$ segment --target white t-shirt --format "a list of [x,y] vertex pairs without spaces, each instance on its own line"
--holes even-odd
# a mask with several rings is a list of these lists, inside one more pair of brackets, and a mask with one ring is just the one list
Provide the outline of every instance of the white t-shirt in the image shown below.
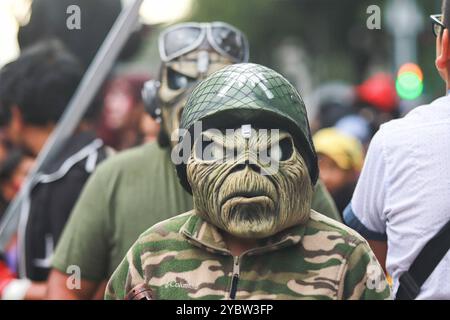
[[[372,140],[363,169],[351,202],[344,214],[344,219],[349,226],[355,229],[369,240],[387,240],[388,246],[386,265],[388,273],[392,276],[394,283],[394,295],[398,288],[398,280],[402,273],[408,270],[410,266],[425,245],[450,219],[450,95],[436,100],[432,104],[416,108],[403,118],[391,121],[383,125]],[[422,287],[418,299],[450,299],[450,250]]]

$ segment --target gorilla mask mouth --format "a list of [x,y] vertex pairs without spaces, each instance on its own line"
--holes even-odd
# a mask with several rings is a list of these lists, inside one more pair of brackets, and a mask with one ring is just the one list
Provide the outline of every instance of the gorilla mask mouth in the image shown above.
[[275,203],[267,193],[259,191],[248,191],[244,192],[235,192],[230,194],[223,199],[221,204],[222,218],[226,224],[233,230],[240,229],[238,233],[244,236],[253,237],[262,231],[267,232],[267,229],[275,228],[277,219],[277,212]]
[[240,192],[236,192],[232,193],[225,197],[224,198],[221,203],[221,207],[223,207],[227,201],[228,201],[232,200],[250,204],[253,202],[273,201],[270,196],[268,196],[265,192],[257,191],[244,191]]
[[222,207],[223,220],[233,234],[238,235],[244,238],[258,238],[265,237],[267,233],[276,228],[278,219],[277,211],[275,207],[275,203],[267,196],[246,197],[236,196],[226,201]]

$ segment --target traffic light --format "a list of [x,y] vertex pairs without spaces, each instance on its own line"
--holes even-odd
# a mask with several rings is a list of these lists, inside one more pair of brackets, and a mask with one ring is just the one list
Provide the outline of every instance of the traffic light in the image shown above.
[[423,73],[420,67],[412,62],[405,64],[399,69],[396,82],[396,90],[400,98],[407,100],[413,100],[421,96],[423,92],[424,87],[423,82]]

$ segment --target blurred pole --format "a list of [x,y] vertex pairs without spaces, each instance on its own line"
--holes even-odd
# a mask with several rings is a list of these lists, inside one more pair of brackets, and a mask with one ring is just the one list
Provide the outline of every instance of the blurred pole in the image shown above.
[[[394,69],[393,74],[396,75],[402,65],[406,63],[418,63],[418,50],[417,39],[419,34],[423,28],[424,24],[423,18],[421,12],[418,7],[416,0],[389,0],[386,9],[386,19],[388,30],[391,34],[393,38],[394,51],[393,64]],[[419,100],[400,100],[400,113],[405,114],[421,103],[419,96]]]
[[138,22],[139,10],[143,0],[133,0],[121,13],[114,24],[85,74],[78,88],[57,125],[55,129],[47,140],[42,150],[39,154],[34,168],[27,178],[19,193],[9,206],[0,224],[0,252],[4,252],[6,247],[13,235],[17,232],[21,213],[23,210],[27,210],[29,194],[36,183],[37,178],[40,171],[48,162],[51,162],[72,135],[113,65],[132,32],[135,31]]
[[396,72],[403,64],[408,62],[417,63],[418,58],[417,51],[417,38],[419,33],[423,28],[424,22],[420,11],[415,0],[389,0],[386,9],[387,26],[390,33],[392,34],[394,42],[394,68]]

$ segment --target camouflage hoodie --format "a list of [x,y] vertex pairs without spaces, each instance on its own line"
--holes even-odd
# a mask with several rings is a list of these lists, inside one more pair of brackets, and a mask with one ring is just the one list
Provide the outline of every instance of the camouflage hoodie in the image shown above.
[[259,247],[245,252],[240,257],[233,257],[227,248],[217,228],[206,222],[192,211],[159,223],[145,232],[132,247],[109,281],[106,292],[105,299],[124,299],[131,290],[139,285],[147,285],[151,290],[153,299],[390,299],[390,289],[383,272],[374,255],[365,240],[354,231],[314,211],[306,224],[295,226],[261,242]]

